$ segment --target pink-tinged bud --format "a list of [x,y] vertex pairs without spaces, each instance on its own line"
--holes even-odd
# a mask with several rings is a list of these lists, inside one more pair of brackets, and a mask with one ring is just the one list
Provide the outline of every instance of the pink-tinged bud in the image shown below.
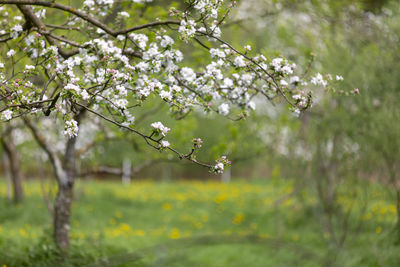
[[354,92],[355,94],[359,94],[360,93],[358,88],[357,88],[353,90],[355,91]]
[[41,37],[41,34],[40,33],[36,33],[36,37]]

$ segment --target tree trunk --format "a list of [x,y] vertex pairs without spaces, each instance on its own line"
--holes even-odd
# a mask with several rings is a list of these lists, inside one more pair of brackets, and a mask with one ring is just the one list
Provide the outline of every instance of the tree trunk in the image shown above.
[[66,253],[69,247],[69,235],[70,225],[71,205],[73,198],[73,189],[75,177],[75,151],[76,137],[75,137],[68,140],[64,157],[63,167],[62,167],[64,171],[58,173],[62,173],[66,177],[58,177],[58,191],[54,207],[54,236],[57,247],[63,252]]
[[[45,137],[41,135],[35,124],[30,121],[27,117],[22,117],[25,123],[31,131],[37,142],[44,150],[47,154],[55,172],[56,178],[58,185],[58,190],[54,206],[54,216],[53,220],[54,232],[54,239],[57,247],[62,253],[67,254],[69,246],[69,237],[70,223],[71,207],[73,196],[73,191],[74,181],[76,174],[75,159],[76,161],[76,143],[77,139],[76,137],[68,139],[64,156],[62,163],[57,153],[49,143],[47,142]],[[73,117],[77,121],[78,125],[85,111],[86,110],[82,110]]]
[[390,177],[390,181],[394,187],[395,188],[396,196],[396,206],[397,220],[396,224],[397,236],[397,242],[400,242],[400,190],[398,181],[396,181],[397,172],[395,171],[397,170],[396,166],[391,160],[387,160],[387,163]]
[[6,185],[6,195],[8,200],[11,201],[12,199],[11,184],[11,180],[9,166],[8,157],[5,152],[4,154],[3,152],[3,160],[4,170],[4,174]]
[[400,190],[398,189],[396,189],[396,198],[397,196],[396,201],[397,201],[396,205],[397,217],[397,229],[398,241],[400,241]]
[[69,184],[70,183],[63,185],[59,184],[57,196],[55,201],[54,210],[54,235],[55,241],[57,246],[61,251],[66,252],[69,246],[69,235],[70,225],[71,205],[73,194],[73,183]]
[[7,155],[9,164],[9,168],[12,180],[13,190],[13,194],[14,192],[13,198],[16,203],[21,202],[23,201],[24,197],[24,193],[22,183],[22,177],[20,167],[20,157],[17,149],[14,142],[13,137],[12,131],[10,131],[8,135],[8,140],[6,141],[4,137],[1,139],[2,143],[2,145]]

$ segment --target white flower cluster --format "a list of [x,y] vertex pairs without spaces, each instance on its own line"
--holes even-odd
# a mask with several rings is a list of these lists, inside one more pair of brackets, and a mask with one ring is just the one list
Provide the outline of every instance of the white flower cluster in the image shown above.
[[276,58],[272,60],[271,64],[276,72],[280,72],[284,74],[293,74],[294,70],[296,67],[296,65],[294,64],[289,64],[285,59],[281,58]]
[[12,119],[13,113],[12,111],[8,109],[8,110],[3,111],[1,114],[1,116],[0,116],[2,121],[8,121]]
[[166,148],[170,146],[170,143],[168,141],[164,140],[163,139],[160,143],[162,148]]
[[158,130],[163,136],[167,136],[166,135],[170,130],[171,129],[165,126],[160,122],[155,122],[151,124],[151,128],[152,127],[156,130]]
[[6,53],[7,57],[11,57],[15,55],[16,54],[15,50],[11,49]]
[[180,75],[181,73],[183,79],[188,82],[190,83],[194,81],[196,79],[196,75],[194,71],[192,71],[194,70],[188,67],[183,67],[180,72]]
[[221,104],[218,108],[218,111],[221,115],[226,116],[229,114],[229,105],[226,103]]
[[129,18],[130,16],[128,12],[122,11],[123,12],[119,12],[118,15],[122,17]]
[[18,24],[14,26],[9,30],[11,30],[11,34],[10,34],[13,39],[14,39],[18,38],[19,34],[23,31],[23,27],[20,25]]
[[328,83],[327,82],[327,81],[323,79],[323,76],[319,73],[317,73],[317,75],[311,79],[311,83],[315,85],[321,85],[322,87],[326,87]]
[[179,28],[179,32],[182,34],[182,38],[185,39],[189,39],[193,37],[195,35],[196,31],[196,24],[194,20],[190,20],[186,21],[187,20],[182,20]]
[[205,14],[209,16],[214,19],[217,19],[218,15],[218,10],[220,6],[223,2],[222,0],[198,0],[194,6],[194,8],[200,12],[200,13]]
[[224,169],[224,164],[220,162],[218,163],[214,166],[214,168],[215,172],[219,174],[223,173]]
[[79,128],[77,123],[78,122],[72,119],[70,120],[65,121],[64,134],[70,138],[76,137],[78,134]]
[[31,65],[25,65],[25,69],[28,71],[34,70],[35,68],[35,66]]
[[130,33],[130,38],[131,38],[136,42],[139,47],[139,48],[144,49],[146,48],[148,40],[148,37],[146,35],[142,34],[138,34],[132,33],[131,35]]

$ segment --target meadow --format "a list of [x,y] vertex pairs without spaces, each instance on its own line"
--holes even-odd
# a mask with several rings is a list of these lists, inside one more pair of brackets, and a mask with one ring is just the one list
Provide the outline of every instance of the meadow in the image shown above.
[[[399,248],[393,236],[396,211],[388,191],[374,183],[367,183],[368,204],[363,206],[361,199],[344,190],[339,201],[344,210],[351,208],[349,224],[346,240],[340,249],[329,242],[330,233],[323,228],[323,215],[319,210],[318,201],[308,189],[293,194],[296,184],[293,180],[268,179],[270,180],[238,181],[226,184],[215,181],[179,181],[164,183],[140,181],[124,186],[117,182],[89,181],[77,183],[71,225],[71,249],[68,258],[62,260],[51,240],[51,217],[42,194],[56,188],[51,184],[42,184],[38,181],[25,182],[26,200],[15,207],[6,198],[6,188],[3,182],[0,187],[0,266],[211,266],[291,266],[295,265],[308,266],[398,266],[400,262]],[[352,224],[361,226],[354,230]]]

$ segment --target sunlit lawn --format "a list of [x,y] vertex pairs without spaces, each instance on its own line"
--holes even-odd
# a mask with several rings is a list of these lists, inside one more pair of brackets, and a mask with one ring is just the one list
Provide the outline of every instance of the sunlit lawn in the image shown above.
[[[342,249],[336,249],[328,243],[330,234],[323,228],[323,218],[317,205],[317,200],[306,193],[290,195],[294,188],[293,183],[285,180],[273,181],[269,180],[249,183],[242,181],[230,183],[181,181],[169,183],[135,182],[126,187],[116,182],[82,182],[77,184],[71,224],[72,246],[69,259],[61,264],[51,243],[51,218],[42,195],[43,190],[39,182],[27,182],[25,186],[27,199],[24,203],[14,206],[7,201],[5,187],[2,182],[0,189],[0,266],[52,266],[56,265],[75,266],[92,263],[96,266],[285,266],[291,265],[322,266],[335,263],[339,266],[394,266],[400,264],[400,247],[394,246],[393,229],[396,217],[395,207],[384,189],[372,186],[369,193],[370,198],[365,213],[361,213],[360,201],[355,204],[350,222],[350,228],[361,220],[362,226],[358,235],[350,232]],[[345,210],[353,203],[348,193],[338,200]],[[46,193],[50,185],[46,185]]]

